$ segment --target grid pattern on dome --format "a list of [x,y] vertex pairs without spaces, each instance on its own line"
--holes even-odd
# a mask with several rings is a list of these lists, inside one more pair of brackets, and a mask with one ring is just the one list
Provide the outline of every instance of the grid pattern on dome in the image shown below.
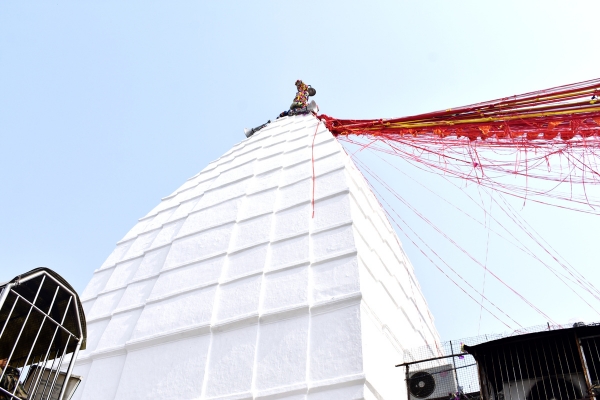
[[[157,395],[166,398],[359,398],[367,392],[386,399],[393,393],[385,379],[393,379],[394,366],[405,348],[439,339],[409,262],[373,194],[336,139],[313,116],[281,118],[233,148],[166,197],[126,234],[109,257],[95,273],[82,295],[88,321],[88,348],[78,362],[76,373],[85,377],[76,397],[88,399],[142,399]],[[315,218],[311,218],[313,156],[315,176]]]

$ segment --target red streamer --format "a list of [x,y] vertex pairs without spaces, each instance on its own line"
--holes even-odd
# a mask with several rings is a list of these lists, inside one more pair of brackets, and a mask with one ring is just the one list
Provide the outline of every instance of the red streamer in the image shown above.
[[[556,200],[567,200],[569,205],[558,206],[596,214],[595,206],[600,207],[600,201],[589,197],[583,185],[600,183],[600,174],[597,165],[597,154],[600,150],[600,98],[600,79],[587,81],[471,105],[402,118],[363,120],[336,119],[325,115],[317,116],[338,139],[361,146],[366,145],[352,136],[366,136],[371,142],[368,148],[399,156],[411,163],[431,171],[455,176],[520,198],[557,205]],[[553,187],[532,185],[530,179],[554,182]],[[570,193],[557,192],[556,187],[565,182],[571,185]],[[524,186],[506,178],[516,176],[525,177]],[[573,192],[572,186],[582,184],[583,190]],[[540,200],[540,196],[551,200]]]

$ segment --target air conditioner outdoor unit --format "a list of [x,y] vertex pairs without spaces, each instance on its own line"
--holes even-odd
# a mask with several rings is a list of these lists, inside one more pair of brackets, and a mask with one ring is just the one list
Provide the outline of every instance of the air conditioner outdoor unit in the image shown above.
[[443,398],[448,398],[450,393],[456,393],[457,389],[455,370],[451,364],[415,371],[409,371],[409,379],[407,383],[409,387],[410,400],[417,400]]

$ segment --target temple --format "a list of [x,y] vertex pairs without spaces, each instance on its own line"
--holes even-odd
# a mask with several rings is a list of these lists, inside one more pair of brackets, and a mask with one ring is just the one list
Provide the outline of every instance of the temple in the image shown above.
[[393,365],[403,362],[404,349],[439,343],[439,337],[411,265],[380,204],[342,146],[317,118],[311,115],[282,117],[239,143],[163,200],[128,232],[102,266],[96,270],[81,297],[87,318],[87,346],[78,359],[73,373],[84,378],[73,399],[97,400],[116,399],[388,399],[404,397],[406,390],[403,373]]

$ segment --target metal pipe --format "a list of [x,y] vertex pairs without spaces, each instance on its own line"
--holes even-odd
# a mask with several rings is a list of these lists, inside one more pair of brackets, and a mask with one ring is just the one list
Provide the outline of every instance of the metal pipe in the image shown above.
[[6,327],[14,310],[19,299],[18,297],[17,297],[14,302],[10,312],[9,313],[3,326],[2,331],[0,331],[0,338],[2,337]]
[[[487,400],[489,399],[489,391],[485,382],[484,384],[483,374],[483,370],[482,365],[480,365],[476,360],[476,364],[478,380],[480,388],[480,399]],[[484,358],[485,360],[485,356],[484,354]],[[484,359],[484,363],[485,365],[485,361]]]
[[437,360],[449,358],[454,357],[454,355],[446,355],[448,356],[443,356],[426,359],[422,360],[404,363],[396,365],[394,366],[397,367],[402,367],[410,365],[424,362]]
[[[77,293],[76,293],[72,291],[63,284],[54,278],[53,276],[49,275],[44,271],[45,274],[64,290],[68,293],[74,298],[78,298]],[[80,318],[79,311],[76,306],[75,313],[75,314],[77,321],[80,335],[78,336],[82,338],[83,332],[83,331]]]
[[[544,365],[546,366],[547,370],[547,375],[550,379],[550,377],[555,377],[556,375],[556,370],[554,374],[553,375],[550,369],[550,365],[546,356],[546,353],[544,347],[544,343],[540,342],[539,346],[540,345],[544,359]],[[549,380],[550,384],[549,382],[550,389],[552,396],[547,398],[553,398],[555,399],[560,398],[560,395],[555,394],[554,391],[554,386]],[[545,396],[548,396],[547,392]]]
[[[44,358],[44,362],[40,369],[39,375],[37,377],[34,386],[34,391],[37,391],[39,382],[44,370],[46,369],[46,367],[51,348],[50,345]],[[68,303],[62,318],[61,323],[62,324],[66,318],[73,297],[71,296],[69,299]],[[52,344],[55,338],[58,331],[59,326],[57,325],[55,329],[54,333],[50,342]],[[54,359],[52,365],[54,365]],[[45,385],[44,386],[44,392],[45,390]]]
[[[34,340],[32,344],[26,359],[24,363],[24,366],[28,365],[29,359],[36,345],[45,322],[48,316],[45,314],[43,314],[43,318],[38,329],[38,331]],[[50,309],[51,309],[56,299],[56,297],[58,293],[59,287],[57,287],[54,294],[50,307]],[[51,347],[51,342],[50,345]]]
[[[508,369],[508,364],[506,360],[505,350],[502,346],[501,348],[502,354],[502,359],[500,363],[504,362],[504,365],[500,364],[500,368],[501,376],[503,377],[505,372],[506,376],[506,382],[508,385],[509,400],[512,400],[512,394],[510,377]],[[506,393],[504,393],[504,398],[506,399],[507,398]],[[498,354],[498,358],[500,359],[500,354]],[[504,367],[504,371],[503,369],[502,367]],[[503,381],[504,383],[504,378]]]
[[[493,389],[494,399],[497,399],[497,393],[502,392],[503,388],[498,388],[496,384],[497,382],[496,361],[497,358],[498,360],[498,366],[501,377],[501,368],[500,364],[497,350],[493,352],[489,352],[489,353],[491,360],[492,371],[493,375],[491,383],[492,389]],[[489,374],[485,374],[487,379],[489,383],[490,382],[489,378]]]
[[11,400],[12,399],[22,400],[15,396],[9,392],[5,389],[1,387],[0,388],[0,395],[3,392],[5,394],[9,396],[10,396]]
[[[29,275],[24,279],[18,282],[26,282],[30,280],[34,279],[40,276],[48,277],[52,280],[64,290],[72,296],[76,298],[78,295],[66,287],[60,282],[52,276],[45,271],[39,271],[30,275]],[[83,331],[79,314],[78,309],[76,314],[78,325],[80,331],[80,335],[83,335]],[[14,284],[7,284],[13,286]],[[0,307],[2,305],[0,302]]]
[[[594,339],[594,344],[596,351],[596,355],[600,360],[600,354],[598,350],[597,343],[596,339],[595,341]],[[596,380],[597,382],[600,374],[598,370],[596,370],[595,373]]]
[[[21,336],[31,314],[32,308],[33,310],[33,305],[32,305],[29,310],[27,316],[24,321],[22,325],[19,333],[14,344],[10,354],[8,358],[7,359],[6,365],[9,365],[10,362]],[[34,303],[35,303],[41,290],[44,281],[43,277],[42,281],[39,286],[35,297],[34,298]],[[5,368],[0,375],[0,381],[4,375],[5,371]]]
[[410,385],[409,380],[410,382],[409,373],[410,364],[406,364],[408,365],[405,365],[405,378],[407,394],[407,400],[410,400],[411,396],[410,395]]
[[[526,399],[527,395],[524,385],[525,376],[522,369],[521,364],[521,358],[519,354],[517,346],[515,344],[515,355],[517,362],[517,366],[518,368],[521,385],[521,387],[523,395],[523,399]],[[518,381],[516,384],[517,391],[518,393]],[[512,360],[512,352],[511,354],[511,362],[515,363]],[[523,359],[523,362],[526,363],[526,359]],[[514,365],[513,366],[514,369]]]
[[25,379],[29,381],[28,385],[24,385],[25,390],[29,393],[37,376],[39,370],[38,365],[44,356],[40,355],[37,361],[33,362],[28,371],[27,378]]
[[[568,358],[569,356],[566,351],[565,344],[566,343],[568,350],[569,348],[571,359],[572,359],[574,364],[573,365],[575,369],[574,374],[578,374],[576,359],[573,349],[572,342],[567,342],[563,341],[563,348],[565,348],[564,352],[567,358],[567,362],[568,362]],[[577,379],[578,387],[579,385],[579,390],[582,395],[584,394],[584,390],[581,385],[581,379]],[[582,371],[583,374],[585,374],[585,371]],[[569,372],[571,373],[570,369],[569,367]]]
[[71,332],[63,326],[58,322],[56,321],[45,312],[30,302],[25,298],[19,294],[13,291],[17,296],[28,304],[32,307],[37,311],[47,316],[48,320],[49,320],[56,325],[57,325],[63,330],[70,335],[76,338],[77,339],[79,339],[79,336]]
[[[42,330],[45,319],[44,319],[40,325],[40,326],[37,333],[33,343],[31,346],[30,350],[26,359],[24,363],[24,366],[28,365],[27,364],[39,337],[39,335]],[[17,387],[17,385],[16,385],[13,391],[13,395],[16,391]]]
[[[453,348],[452,341],[450,341],[450,348],[452,357],[452,361],[455,372],[457,370],[456,365]],[[457,387],[457,391],[458,391],[460,386],[459,383],[458,378],[458,374],[456,373],[454,373],[454,375]]]
[[[541,358],[539,354],[539,348],[537,342],[535,345],[536,358],[538,362],[539,370],[539,376],[543,379],[541,380],[544,393],[544,395],[548,396],[548,391],[546,388],[546,383],[547,381],[550,386],[551,382],[544,378],[546,378],[548,374],[544,375],[544,368],[542,362]],[[535,364],[534,366],[534,372],[535,370]]]
[[[561,378],[566,381],[560,350],[558,348],[558,340],[562,341],[564,339],[560,338],[554,342],[556,349],[556,354],[558,357],[558,361],[560,369],[561,374]],[[572,392],[573,398],[577,397],[575,391],[573,394]],[[567,391],[566,395],[569,396],[572,395],[568,393],[568,388]],[[573,391],[575,390],[574,384],[572,387]]]
[[591,385],[589,373],[586,363],[585,357],[582,351],[581,344],[581,342],[577,335],[576,331],[575,330],[574,335],[576,344],[580,359],[581,364],[583,369],[583,374],[585,378],[586,382],[587,390],[587,396],[591,396],[592,392],[591,391]]
[[29,389],[28,388],[29,394],[32,398],[34,394],[37,393],[42,376],[48,362],[48,359],[50,350],[49,348],[44,358],[44,363],[38,363],[35,374],[32,378]]
[[[69,340],[70,342],[70,337],[69,337],[66,344],[56,369],[56,373],[54,374],[54,378],[48,394],[50,397],[52,393],[56,384],[56,382],[60,373],[60,370],[62,366],[62,363],[66,354],[66,349],[67,351]],[[63,384],[64,386],[64,381]]]
[[[27,356],[24,363],[24,366],[27,366],[32,353],[36,345],[43,328],[45,322],[47,317],[48,316],[44,314],[42,321],[39,327],[34,340]],[[53,306],[60,288],[61,287],[57,286],[52,300],[48,312],[50,312]],[[13,395],[15,393],[17,389],[17,385],[16,385],[13,391]],[[52,342],[50,342],[49,347],[51,347],[52,346]]]
[[63,400],[64,395],[67,387],[68,381],[72,373],[73,368],[76,360],[82,343],[82,339],[79,339],[75,351],[74,351],[70,361],[69,366],[67,370],[66,375],[64,379],[62,388],[57,400]]
[[[42,399],[47,387],[50,380],[51,372],[52,371],[54,370],[54,365],[57,360],[58,359],[54,358],[50,367],[48,370],[48,375],[46,379],[45,380],[43,388],[41,393],[39,397]],[[41,386],[37,387],[36,386],[35,392],[37,395],[37,392]],[[42,370],[42,376],[43,374],[44,370],[43,372]],[[42,380],[40,380],[40,382],[41,384]]]
[[[594,376],[597,377],[598,375],[597,370],[594,359],[593,354],[591,349],[590,340],[586,340],[588,347],[588,354],[590,355],[592,367],[593,368]],[[590,378],[592,382],[591,382],[593,386],[593,381],[594,381],[591,377],[592,374],[590,374]],[[583,343],[583,342],[580,338],[580,342]]]
[[10,290],[14,284],[10,283],[8,283],[3,289],[0,295],[0,309],[1,309],[10,291]]

